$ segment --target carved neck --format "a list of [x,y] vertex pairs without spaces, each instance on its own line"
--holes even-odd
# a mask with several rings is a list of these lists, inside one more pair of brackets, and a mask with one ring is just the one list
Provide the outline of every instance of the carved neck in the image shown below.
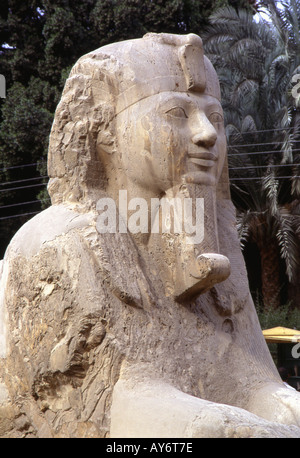
[[[161,236],[174,236],[174,230],[180,228],[181,243],[186,244],[193,239],[193,250],[198,253],[212,252],[219,253],[219,248],[216,209],[216,190],[214,186],[191,184],[181,184],[167,190],[164,195],[154,194],[152,190],[148,190],[136,186],[125,177],[125,182],[111,182],[107,194],[111,196],[123,218],[125,224],[138,246],[150,248],[154,239],[156,244]],[[199,240],[202,234],[204,240]]]
[[[160,199],[160,206],[156,208],[156,214],[152,216],[152,227],[158,228],[158,219],[159,221],[159,233],[164,239],[164,233],[169,232],[170,237],[178,238],[176,231],[181,230],[180,239],[180,243],[188,246],[185,248],[198,254],[215,252],[213,253],[219,253],[219,248],[216,205],[216,191],[214,187],[191,184],[182,184],[168,190],[165,196],[165,207],[163,207],[164,199]],[[150,247],[154,236],[156,244],[159,237],[155,236],[152,231],[148,242]],[[166,218],[170,220],[165,222]]]

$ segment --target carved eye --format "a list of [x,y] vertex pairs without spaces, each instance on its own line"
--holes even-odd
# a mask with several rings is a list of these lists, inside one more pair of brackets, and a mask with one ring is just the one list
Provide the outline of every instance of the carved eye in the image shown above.
[[185,111],[182,107],[174,107],[167,111],[166,110],[166,114],[172,117],[177,118],[188,118]]
[[223,123],[223,117],[220,113],[216,112],[214,112],[209,115],[209,119],[212,124],[218,124]]

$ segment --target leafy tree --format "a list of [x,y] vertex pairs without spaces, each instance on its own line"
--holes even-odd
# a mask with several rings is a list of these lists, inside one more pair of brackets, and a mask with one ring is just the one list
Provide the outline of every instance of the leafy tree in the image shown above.
[[218,0],[215,9],[223,8],[227,6],[234,7],[237,12],[243,9],[254,14],[258,9],[259,5],[257,1],[255,0]]

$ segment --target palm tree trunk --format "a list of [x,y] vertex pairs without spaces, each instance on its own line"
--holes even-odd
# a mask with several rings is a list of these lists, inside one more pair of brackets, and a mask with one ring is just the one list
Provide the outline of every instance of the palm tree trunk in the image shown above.
[[261,261],[261,270],[262,292],[264,307],[267,308],[272,308],[280,306],[280,291],[281,287],[280,282],[280,258],[278,246],[276,239],[272,238],[268,240],[264,240],[264,243],[260,243],[259,249],[260,253]]

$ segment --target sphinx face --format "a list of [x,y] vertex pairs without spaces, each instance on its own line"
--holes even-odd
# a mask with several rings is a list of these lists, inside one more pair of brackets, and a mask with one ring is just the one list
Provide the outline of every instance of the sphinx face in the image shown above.
[[164,192],[174,186],[185,182],[213,186],[217,184],[223,165],[226,152],[226,141],[222,109],[219,101],[214,97],[200,93],[176,92],[164,92],[147,97],[130,106],[116,116],[116,129],[119,153],[117,159],[119,168],[123,169],[129,179],[137,185],[157,193]]

